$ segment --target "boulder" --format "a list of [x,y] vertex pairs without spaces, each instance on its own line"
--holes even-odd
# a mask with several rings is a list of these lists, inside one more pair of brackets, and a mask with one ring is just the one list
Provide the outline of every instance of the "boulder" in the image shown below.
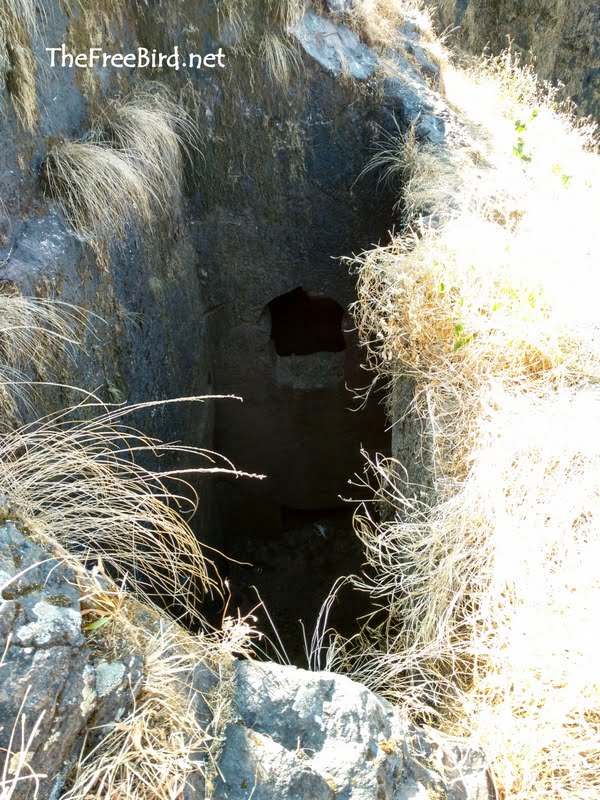
[[243,661],[237,663],[235,681],[237,718],[228,725],[223,753],[219,763],[220,778],[215,789],[215,800],[310,800],[404,800],[445,796],[449,800],[487,800],[492,796],[484,755],[429,729],[415,726],[387,701],[345,676],[324,672],[315,673],[280,664]]

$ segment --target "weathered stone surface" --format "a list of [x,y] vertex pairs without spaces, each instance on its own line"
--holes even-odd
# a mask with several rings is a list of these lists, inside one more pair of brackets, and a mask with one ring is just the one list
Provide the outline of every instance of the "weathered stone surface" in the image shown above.
[[413,57],[425,75],[439,88],[440,68],[431,58],[422,44],[421,33],[414,22],[407,20],[398,28],[399,38],[399,50],[404,50]]
[[82,728],[94,710],[96,702],[95,675],[81,629],[78,595],[73,572],[25,538],[13,522],[5,522],[0,528],[0,651],[3,655],[0,668],[0,752],[7,753],[9,777],[19,780],[12,795],[14,799],[30,797],[36,775],[40,781],[40,798],[48,797],[62,766],[73,749]]
[[[59,796],[71,765],[77,756],[85,724],[93,724],[95,741],[99,741],[109,728],[131,708],[141,673],[142,657],[134,654],[120,662],[95,662],[83,635],[79,593],[74,572],[27,538],[16,523],[9,520],[0,524],[0,751],[7,760],[7,773],[2,786],[13,800],[29,800],[36,786],[36,800],[43,800]],[[1,518],[6,516],[9,507],[0,499]]]
[[[405,57],[399,53],[390,53],[390,59],[396,67],[395,72],[387,76],[383,82],[383,104],[394,110],[401,125],[407,127],[414,124],[418,138],[440,144],[445,140],[445,120],[450,113],[440,96],[431,90],[422,73]],[[411,44],[410,51],[414,53],[415,49]]]
[[251,797],[255,800],[282,800],[286,798],[301,800],[333,800],[337,795],[324,778],[307,763],[302,753],[288,750],[270,738],[241,725],[228,725],[224,752],[219,762],[219,769],[224,778],[218,782],[213,796],[215,800],[234,800]]
[[456,800],[488,800],[491,795],[483,756],[437,734],[413,726],[386,701],[346,677],[327,673],[313,673],[271,663],[239,662],[236,666],[236,700],[238,719],[228,727],[226,743],[219,767],[222,776],[215,795],[218,800],[240,800],[252,797],[264,800],[304,800],[334,797],[338,800],[405,800],[438,796]]
[[[365,170],[379,146],[414,122],[422,139],[439,141],[444,135],[444,105],[415,66],[399,54],[396,91],[384,84],[378,72],[379,56],[336,18],[323,17],[310,10],[294,33],[301,47],[303,68],[272,112],[277,123],[266,128],[263,117],[250,108],[239,124],[245,132],[243,155],[233,154],[240,178],[232,195],[240,210],[221,199],[208,197],[198,211],[198,246],[203,260],[220,264],[204,281],[210,299],[215,383],[220,391],[244,397],[243,404],[219,404],[216,413],[216,448],[234,460],[268,476],[262,482],[218,481],[217,490],[228,554],[240,561],[252,561],[262,569],[263,540],[272,541],[280,556],[263,570],[222,564],[234,590],[234,602],[249,610],[256,605],[256,595],[240,598],[246,586],[257,586],[280,632],[295,628],[296,643],[302,644],[297,618],[314,625],[313,600],[319,605],[325,596],[314,597],[312,581],[294,593],[297,612],[287,613],[273,589],[287,579],[274,582],[265,577],[278,570],[284,577],[302,573],[296,565],[306,563],[310,575],[318,572],[283,524],[289,513],[313,513],[315,522],[344,505],[342,498],[356,492],[347,485],[362,469],[361,442],[369,452],[388,450],[381,396],[374,392],[364,410],[348,389],[367,386],[371,377],[361,367],[363,356],[349,314],[341,320],[345,351],[279,356],[273,342],[269,302],[300,287],[333,298],[345,311],[354,298],[354,278],[335,257],[361,251],[375,241],[385,241],[392,222],[389,209],[396,199],[375,171]],[[337,574],[356,571],[361,564],[346,558],[339,561]],[[297,651],[285,635],[285,645],[296,659]],[[272,97],[281,98],[281,88],[272,86]],[[264,175],[265,158],[272,168]],[[328,572],[330,586],[336,576]],[[340,557],[351,550],[342,547]],[[320,565],[328,570],[325,557]]]
[[452,39],[468,50],[478,55],[488,46],[494,54],[506,48],[510,39],[514,48],[533,56],[535,69],[541,79],[563,83],[567,92],[577,104],[581,113],[600,118],[600,4],[586,0],[522,0],[517,4],[508,0],[438,0],[432,4],[437,10],[438,25],[441,30],[449,29]]
[[374,74],[378,64],[378,59],[371,49],[361,42],[357,34],[342,24],[317,14],[313,9],[309,9],[298,24],[290,29],[308,55],[334,75],[346,74],[358,80],[364,80]]
[[[87,8],[86,1],[68,9],[50,1],[47,24],[41,25],[34,45],[40,61],[47,61],[46,46],[61,41],[86,47],[89,39],[110,51],[125,50],[133,41],[160,52],[209,52],[223,46],[226,57],[225,69],[138,71],[136,78],[161,80],[194,109],[200,153],[188,167],[188,194],[173,212],[173,221],[157,222],[154,233],[132,226],[123,242],[113,242],[109,267],[103,270],[57,210],[41,193],[36,173],[51,136],[82,137],[86,132],[86,110],[131,87],[134,75],[127,71],[98,70],[87,84],[77,70],[46,68],[37,86],[40,124],[32,134],[19,129],[6,91],[1,96],[8,113],[0,116],[0,171],[6,220],[0,219],[0,280],[15,284],[25,295],[49,295],[84,307],[100,317],[73,365],[65,365],[56,382],[97,390],[105,400],[137,402],[211,393],[238,395],[245,400],[163,407],[140,413],[130,421],[151,436],[212,449],[230,458],[238,467],[266,475],[265,481],[219,478],[194,483],[201,501],[195,523],[199,538],[245,564],[252,559],[258,539],[272,539],[283,545],[275,569],[285,569],[294,553],[284,547],[283,519],[289,511],[328,513],[343,508],[349,480],[362,471],[361,444],[371,453],[389,448],[382,398],[373,393],[364,409],[349,390],[367,387],[372,377],[362,369],[363,354],[348,314],[342,320],[344,351],[281,357],[273,346],[269,302],[299,287],[330,297],[345,311],[354,299],[354,278],[338,260],[386,239],[395,221],[391,209],[398,196],[367,167],[379,145],[414,122],[422,139],[438,142],[444,134],[443,106],[418,69],[398,54],[397,81],[383,87],[377,55],[337,15],[327,16],[321,4],[313,3],[296,30],[287,81],[273,75],[265,63],[263,42],[244,42],[241,26],[222,24],[214,3],[176,0],[151,1],[149,8],[125,3],[124,16],[113,26]],[[36,415],[81,399],[65,391],[44,388]],[[320,565],[320,585],[361,566],[354,556],[331,573],[325,558]],[[314,623],[311,587],[305,587],[292,618]],[[427,71],[417,32],[408,26],[403,34],[415,62]],[[258,586],[278,625],[277,601],[269,586]],[[164,469],[191,465],[165,455],[158,465]],[[234,578],[229,562],[223,565],[223,578]],[[231,585],[237,603],[239,586]]]
[[103,738],[108,728],[120,720],[131,707],[132,701],[139,691],[143,666],[143,656],[139,654],[133,654],[117,660],[108,661],[101,659],[95,663],[95,684],[97,699],[97,705],[93,720],[93,726],[98,729],[96,733],[96,740]]

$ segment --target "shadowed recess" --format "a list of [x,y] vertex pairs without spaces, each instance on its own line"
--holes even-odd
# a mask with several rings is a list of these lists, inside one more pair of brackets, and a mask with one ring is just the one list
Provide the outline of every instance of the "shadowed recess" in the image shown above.
[[344,310],[336,301],[326,295],[307,291],[299,287],[289,292],[278,296],[268,304],[271,316],[271,337],[279,356],[304,355],[320,352],[342,352],[346,347],[342,329]]

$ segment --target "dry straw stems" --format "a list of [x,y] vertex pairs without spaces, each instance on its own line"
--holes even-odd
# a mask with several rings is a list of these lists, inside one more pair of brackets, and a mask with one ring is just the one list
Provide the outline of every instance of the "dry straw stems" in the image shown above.
[[255,91],[260,91],[254,82],[261,74],[259,66],[263,68],[267,77],[272,83],[269,93],[277,86],[286,87],[293,76],[299,72],[301,63],[297,42],[289,36],[289,30],[298,24],[304,14],[306,3],[301,0],[242,0],[217,0],[217,10],[221,32],[231,43],[232,54],[241,56],[246,62],[244,68]]
[[252,33],[257,22],[265,29],[276,27],[283,29],[296,24],[302,16],[306,3],[302,0],[249,0],[217,0],[217,9],[222,21],[231,25],[239,37],[246,38]]
[[31,391],[35,386],[31,372],[35,371],[39,380],[47,382],[52,374],[56,374],[61,362],[70,357],[74,347],[78,345],[86,323],[84,314],[77,308],[55,301],[36,298],[26,298],[16,294],[0,293],[0,427],[13,423],[18,419],[18,402],[31,407]]
[[[146,437],[123,422],[126,415],[160,403],[151,403],[102,411],[87,419],[98,407],[86,402],[69,413],[61,412],[8,433],[0,444],[0,489],[23,520],[42,540],[57,543],[84,563],[101,560],[113,576],[123,579],[129,590],[150,602],[159,597],[176,613],[178,609],[201,621],[201,599],[207,593],[219,588],[216,579],[196,537],[182,513],[196,508],[188,488],[186,499],[174,491],[173,482],[184,485],[187,474],[227,472],[240,475],[228,461],[205,449],[163,443]],[[199,460],[201,464],[184,469],[158,472],[143,467],[134,459],[144,452],[156,456],[174,452],[185,453],[187,458]],[[199,397],[162,402],[195,402],[209,399]]]
[[8,90],[11,97],[17,118],[22,127],[32,131],[38,120],[35,75],[35,58],[31,48],[31,39],[37,32],[36,5],[30,0],[3,0],[0,4],[0,77],[6,80]]
[[[10,499],[10,514],[19,519],[29,535],[70,564],[78,576],[82,596],[81,607],[90,645],[99,659],[111,660],[136,652],[144,657],[141,686],[132,688],[135,704],[127,716],[105,729],[90,729],[90,741],[69,777],[68,798],[120,797],[168,800],[180,794],[192,779],[207,785],[212,778],[231,704],[230,672],[233,654],[247,651],[252,630],[243,620],[225,620],[223,631],[190,635],[154,606],[156,601],[207,631],[200,601],[221,586],[185,516],[196,507],[186,478],[191,474],[224,472],[240,475],[227,461],[204,449],[166,444],[147,438],[123,421],[127,415],[158,403],[108,410],[90,402],[7,433],[0,444],[0,493]],[[35,728],[20,713],[15,721],[4,772],[0,776],[0,793],[8,798],[25,781],[35,786],[40,777],[27,768],[27,752],[34,746]],[[176,451],[201,464],[180,470],[156,472],[139,465],[135,459],[144,453],[160,456]],[[213,677],[206,691],[196,680],[196,669],[212,671]],[[209,398],[186,398],[170,402],[198,402]],[[186,498],[175,489],[187,487]]]
[[135,221],[151,226],[157,219],[169,219],[177,205],[183,173],[183,161],[193,137],[193,126],[184,109],[161,91],[136,94],[124,101],[111,101],[98,116],[91,132],[84,141],[55,140],[50,146],[42,167],[42,182],[48,194],[59,203],[70,223],[83,239],[97,249],[104,243],[123,236],[128,225]]
[[[209,788],[231,707],[232,655],[248,651],[252,630],[245,620],[225,619],[222,631],[207,632],[201,602],[205,595],[221,588],[188,521],[195,507],[195,496],[187,480],[190,475],[210,472],[240,475],[229,462],[204,449],[163,443],[147,437],[126,423],[126,416],[163,403],[151,403],[108,409],[91,399],[68,411],[55,413],[32,424],[5,432],[0,443],[0,494],[10,499],[10,516],[19,519],[27,533],[72,566],[80,582],[82,615],[90,646],[98,659],[113,660],[125,654],[140,653],[144,661],[140,687],[132,687],[133,709],[115,725],[88,730],[89,742],[69,776],[68,798],[121,797],[171,800],[193,782]],[[0,372],[8,391],[21,364],[43,370],[52,365],[51,348],[74,346],[84,318],[77,309],[51,302],[1,295]],[[35,737],[44,714],[29,720],[22,707],[14,721],[0,775],[0,795],[7,800],[26,783],[34,793],[42,777],[29,768],[29,755],[40,746]],[[185,469],[154,471],[137,463],[140,456],[160,457],[176,453],[185,455],[190,466]],[[182,614],[203,632],[192,637],[152,605],[159,600],[174,614]],[[210,398],[194,397],[165,402],[201,402]],[[211,676],[208,684],[197,679],[198,669]]]
[[[420,421],[433,491],[423,494],[399,490],[414,467],[384,460],[372,463],[372,481],[377,498],[389,508],[384,521],[369,506],[357,518],[357,532],[365,546],[371,577],[357,580],[380,606],[358,638],[336,657],[360,679],[448,731],[469,737],[488,754],[500,798],[596,798],[600,789],[600,690],[593,624],[600,597],[600,583],[595,570],[600,547],[600,444],[596,432],[600,427],[600,350],[597,263],[600,244],[595,218],[600,188],[600,164],[593,148],[593,131],[557,106],[556,99],[508,54],[462,73],[444,75],[452,100],[465,116],[463,131],[446,148],[420,147],[410,133],[397,149],[401,158],[388,165],[405,179],[405,235],[358,258],[359,296],[355,314],[373,367],[396,387],[409,377],[416,387],[411,409],[390,407],[393,422],[413,413]],[[394,156],[394,148],[387,146],[380,165]]]
[[382,523],[366,512],[357,519],[357,528],[375,577],[361,582],[381,608],[355,645],[357,654],[352,660],[353,675],[408,708],[413,714],[485,748],[502,797],[519,798],[596,796],[600,788],[600,683],[596,668],[595,611],[600,601],[600,583],[594,567],[600,548],[597,520],[600,509],[600,447],[589,431],[600,424],[600,394],[595,390],[520,394],[497,387],[491,390],[480,418],[479,445],[472,453],[472,468],[458,491],[443,502],[428,504],[398,496],[394,463],[374,464],[379,495],[394,506],[394,518]]
[[409,20],[417,24],[424,36],[428,35],[429,43],[433,43],[433,38],[429,13],[421,0],[356,0],[351,6],[345,17],[349,24],[356,29],[369,46],[376,47],[392,47],[399,42],[399,28],[404,21]]
[[[225,725],[231,716],[232,693],[231,688],[232,658],[216,638],[192,636],[165,620],[159,621],[156,632],[129,630],[132,624],[122,612],[116,619],[122,636],[129,635],[137,641],[135,649],[145,657],[141,684],[137,689],[134,705],[129,714],[106,730],[92,730],[98,743],[84,749],[70,779],[70,789],[64,794],[65,799],[124,797],[140,800],[168,800],[181,796],[192,785],[203,785],[205,792],[209,793]],[[210,677],[211,688],[202,688],[201,675]]]

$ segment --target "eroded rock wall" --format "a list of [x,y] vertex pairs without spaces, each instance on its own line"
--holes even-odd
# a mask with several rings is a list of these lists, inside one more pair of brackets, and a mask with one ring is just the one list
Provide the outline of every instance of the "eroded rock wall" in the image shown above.
[[450,39],[469,51],[479,56],[487,46],[494,53],[498,53],[507,47],[510,39],[516,49],[532,56],[536,71],[541,79],[564,84],[566,92],[575,102],[582,114],[600,118],[600,8],[597,3],[586,0],[523,0],[518,3],[502,0],[439,0],[434,3],[439,29],[449,31]]
[[[212,393],[205,303],[197,270],[197,258],[189,231],[189,216],[183,204],[174,210],[171,222],[158,220],[153,231],[131,225],[122,241],[113,238],[107,263],[100,263],[91,249],[81,241],[55,205],[44,197],[39,178],[40,165],[50,142],[59,136],[75,140],[87,135],[96,109],[111,97],[133,90],[136,76],[118,70],[51,68],[45,48],[65,45],[73,52],[82,52],[92,45],[120,51],[139,39],[134,11],[83,3],[69,8],[59,3],[46,3],[30,42],[35,56],[36,124],[29,130],[17,119],[8,81],[1,88],[0,143],[0,281],[28,296],[51,297],[80,307],[89,313],[90,329],[73,361],[64,363],[58,374],[39,376],[32,365],[30,378],[49,380],[95,392],[107,403],[132,403]],[[146,411],[131,419],[151,436],[201,446],[212,444],[214,404],[185,404]],[[39,387],[32,408],[22,407],[24,419],[30,420],[82,400],[82,393]],[[203,497],[200,526],[207,538],[212,527],[210,492],[200,485]],[[165,468],[178,466],[164,459]],[[114,185],[115,195],[123,189]]]
[[[387,52],[386,63],[337,17],[327,17],[319,4],[307,4],[305,16],[288,29],[265,27],[260,4],[244,7],[243,23],[224,22],[223,4],[149,0],[148,5],[119,8],[116,3],[49,6],[47,19],[32,38],[38,65],[36,81],[38,121],[30,131],[17,121],[8,82],[2,97],[6,113],[0,123],[4,211],[0,279],[15,284],[23,293],[50,296],[79,305],[100,317],[74,365],[66,365],[58,380],[96,391],[109,402],[135,402],[210,393],[237,395],[244,400],[157,408],[137,415],[132,421],[153,436],[217,450],[242,469],[267,476],[261,481],[242,479],[201,484],[198,536],[242,561],[252,561],[258,539],[282,538],[281,565],[311,548],[285,549],[283,534],[295,514],[315,513],[298,527],[312,531],[331,550],[320,514],[336,514],[355,493],[347,484],[363,467],[361,447],[377,452],[389,446],[381,395],[374,394],[363,409],[351,393],[370,384],[348,309],[354,298],[354,278],[339,260],[385,239],[396,220],[390,210],[397,196],[367,167],[378,146],[415,122],[419,137],[440,143],[445,135],[445,108],[433,88],[432,63]],[[41,191],[38,172],[49,142],[58,135],[73,139],[85,136],[106,100],[145,86],[159,79],[190,113],[196,134],[186,171],[186,191],[168,221],[157,218],[152,230],[130,224],[122,241],[112,240],[108,259],[100,262]],[[45,48],[65,44],[75,54],[94,46],[121,53],[139,45],[162,53],[225,52],[225,68],[121,71],[97,66],[87,71],[49,66]],[[272,301],[297,290],[340,309],[335,345],[279,354],[273,332]],[[361,565],[350,529],[332,579]],[[36,416],[78,398],[71,392],[53,390],[41,395]],[[414,55],[419,33],[414,25],[405,30]],[[312,598],[312,581],[301,592]]]

